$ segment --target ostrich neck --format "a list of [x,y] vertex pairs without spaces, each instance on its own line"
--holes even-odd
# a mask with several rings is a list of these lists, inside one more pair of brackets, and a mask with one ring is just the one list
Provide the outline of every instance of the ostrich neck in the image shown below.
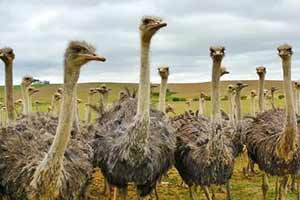
[[108,105],[108,92],[105,92],[102,96],[102,98],[103,108],[106,109]]
[[220,74],[221,60],[215,60],[214,58],[213,62],[212,79],[212,109],[212,121],[213,125],[216,125],[221,123],[221,118],[220,105],[219,86]]
[[297,125],[295,113],[295,106],[293,101],[293,97],[291,77],[291,60],[290,58],[286,58],[282,60],[283,67],[284,85],[284,90],[285,96],[286,102],[285,100],[286,118],[286,126],[291,126],[295,128],[296,131]]
[[79,76],[79,70],[72,71],[67,67],[65,67],[64,91],[62,102],[60,109],[59,120],[58,126],[56,130],[56,134],[53,142],[48,153],[47,158],[48,164],[54,164],[61,163],[63,159],[65,150],[68,144],[70,137],[71,130],[74,119],[74,115],[76,95],[76,86]]
[[32,95],[29,95],[28,93],[28,113],[31,114],[32,112]]
[[142,42],[141,45],[141,56],[140,77],[139,84],[138,97],[137,116],[146,123],[147,129],[149,128],[150,116],[150,73],[149,60],[149,56],[150,42]]
[[161,81],[160,89],[159,102],[159,110],[165,113],[166,103],[166,96],[167,84],[168,78],[162,78]]
[[241,123],[240,122],[242,118],[241,117],[241,104],[240,95],[240,91],[238,92],[236,92],[235,99],[236,111],[237,123]]
[[263,112],[265,109],[265,104],[264,99],[265,101],[264,92],[265,76],[265,74],[263,74],[259,76],[259,106],[260,112]]
[[21,90],[23,101],[23,113],[24,115],[28,115],[29,111],[28,113],[29,99],[29,95],[27,90],[27,86],[26,86],[23,84],[21,84]]
[[8,123],[10,124],[14,121],[15,117],[14,112],[14,108],[13,91],[13,66],[12,62],[7,62],[9,63],[5,63],[5,99],[7,111],[8,119]]
[[255,114],[255,97],[251,97],[251,114],[254,118]]
[[204,113],[204,104],[203,106],[204,102],[204,99],[200,97],[199,100],[199,114],[203,115]]
[[91,119],[91,110],[90,106],[92,101],[92,97],[94,96],[90,95],[88,97],[87,109],[86,112],[86,120],[84,120],[88,123],[90,123]]

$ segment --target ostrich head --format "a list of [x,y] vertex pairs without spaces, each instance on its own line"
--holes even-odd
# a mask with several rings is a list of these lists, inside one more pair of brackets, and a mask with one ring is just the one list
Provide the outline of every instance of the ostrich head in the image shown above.
[[258,76],[261,76],[266,74],[266,68],[264,66],[260,66],[256,68],[256,73],[257,71]]
[[110,91],[112,90],[109,88],[104,84],[102,84],[99,88],[95,88],[95,90],[99,92],[99,93],[103,95],[104,94],[106,94]]
[[9,47],[4,48],[0,49],[0,59],[6,64],[12,63],[15,57],[15,55],[13,49]]
[[55,101],[58,101],[62,98],[60,93],[56,92],[53,96]]
[[231,73],[226,69],[227,68],[222,66],[220,69],[220,77],[224,76],[223,75]]
[[293,47],[288,44],[282,44],[284,45],[280,45],[277,49],[278,51],[278,55],[283,59],[289,58],[291,57],[293,53],[292,48]]
[[142,18],[139,28],[141,36],[143,42],[149,42],[154,34],[161,28],[167,26],[167,23],[163,22],[161,18],[150,16],[146,16]]
[[248,87],[248,84],[246,84],[242,82],[238,82],[237,84],[236,82],[236,86],[235,89],[236,93],[240,93],[243,88]]
[[65,53],[65,59],[66,67],[69,68],[77,69],[79,72],[79,68],[83,65],[91,61],[100,61],[104,62],[106,59],[103,57],[95,53],[96,49],[91,45],[87,43],[84,41],[71,41],[68,46]]
[[227,86],[227,92],[231,94],[234,92],[234,86],[230,84],[230,85]]
[[97,93],[97,89],[95,88],[90,88],[89,91],[89,95],[91,95],[91,96]]
[[58,88],[57,91],[57,93],[62,94],[63,94],[63,88]]
[[31,86],[27,88],[29,96],[31,96],[36,93],[39,92],[39,89],[37,89],[33,87],[32,88]]
[[203,99],[205,99],[207,97],[202,91],[200,94],[200,98]]
[[15,101],[14,104],[17,105],[21,105],[23,102],[23,100],[21,99],[19,99]]
[[221,61],[225,55],[225,47],[221,46],[216,46],[214,47],[210,47],[210,55],[213,60],[217,61]]
[[300,82],[294,82],[294,86],[296,90],[300,90]]
[[158,69],[159,75],[160,75],[162,79],[167,79],[169,75],[169,67],[165,66],[160,66]]
[[279,89],[275,87],[271,87],[270,92],[271,90],[271,94],[273,94]]
[[28,87],[33,83],[39,81],[38,79],[34,79],[33,77],[29,75],[25,75],[22,79],[21,85],[26,86],[24,87]]
[[81,104],[83,102],[82,99],[77,98],[77,104]]
[[257,96],[257,94],[255,90],[251,90],[250,93],[251,97],[255,98],[253,97]]
[[268,94],[269,90],[268,89],[264,89],[264,93],[263,94],[265,98]]

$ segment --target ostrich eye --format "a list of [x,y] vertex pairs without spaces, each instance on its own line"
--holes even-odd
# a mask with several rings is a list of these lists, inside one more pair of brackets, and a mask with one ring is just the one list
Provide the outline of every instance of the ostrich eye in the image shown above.
[[150,19],[145,19],[142,21],[144,22],[142,23],[146,25],[150,23]]

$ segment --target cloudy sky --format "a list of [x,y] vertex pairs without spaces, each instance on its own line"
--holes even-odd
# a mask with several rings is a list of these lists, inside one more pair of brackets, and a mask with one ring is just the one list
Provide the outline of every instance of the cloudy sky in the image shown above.
[[[293,79],[300,79],[300,28],[299,24],[300,12],[300,0],[245,0],[241,1],[231,0],[212,0],[208,1],[190,0],[85,0],[53,0],[49,1],[37,0],[0,0],[0,46],[10,46],[15,50],[16,56],[14,68],[14,82],[19,84],[21,77],[25,74],[30,74],[43,80],[49,80],[53,82],[62,82],[62,73],[63,53],[68,41],[73,40],[85,40],[95,45],[98,52],[108,58],[106,63],[92,63],[82,69],[81,82],[102,82],[106,81],[117,82],[137,82],[139,65],[139,38],[138,27],[140,19],[143,15],[153,15],[162,17],[169,25],[165,28],[159,31],[152,40],[151,58],[152,74],[151,81],[156,82],[160,81],[156,69],[161,64],[169,65],[171,73],[169,82],[201,82],[210,80],[211,62],[208,51],[209,45],[226,45],[226,56],[223,62],[231,73],[224,79],[256,79],[255,68],[259,65],[266,65],[268,79],[281,79],[281,66],[280,60],[276,53],[276,47],[285,42],[289,43],[294,47],[293,66]],[[3,84],[4,71],[0,70],[0,84]]]

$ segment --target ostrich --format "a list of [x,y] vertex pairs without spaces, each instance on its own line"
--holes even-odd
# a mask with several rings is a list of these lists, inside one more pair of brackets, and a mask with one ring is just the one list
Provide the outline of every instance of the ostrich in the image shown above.
[[221,116],[219,86],[219,81],[221,74],[221,62],[225,54],[225,47],[210,47],[210,55],[213,61],[212,74],[212,115],[210,120],[205,117],[200,115],[196,116],[192,116],[188,114],[183,115],[183,117],[176,117],[173,121],[173,125],[176,129],[177,139],[177,147],[175,153],[175,166],[184,181],[189,187],[190,195],[191,199],[196,199],[195,195],[192,189],[193,186],[200,185],[204,189],[206,197],[210,200],[211,198],[207,188],[208,187],[214,184],[218,185],[227,184],[227,198],[231,199],[229,180],[232,176],[235,157],[240,153],[241,148],[236,145],[241,142],[239,140],[236,144],[235,135],[235,130],[227,120],[223,120]]
[[187,106],[187,111],[191,111],[192,109],[192,104],[193,100],[191,99],[187,100],[185,103]]
[[[46,130],[47,126],[39,129],[32,123],[24,127],[16,121],[16,129],[8,129],[1,130],[0,139],[0,161],[1,165],[0,170],[1,190],[1,194],[9,199],[51,200],[60,199],[69,199],[71,200],[78,199],[82,188],[86,181],[87,177],[92,170],[90,159],[90,152],[86,143],[77,139],[70,139],[74,115],[77,82],[79,77],[81,66],[93,60],[100,61],[104,61],[104,58],[95,54],[95,48],[85,42],[71,41],[68,46],[65,53],[64,72],[64,89],[63,100],[60,113],[59,120],[56,130],[55,137],[45,141]],[[31,139],[27,139],[24,136],[26,132],[32,134]]]
[[171,113],[176,114],[176,112],[175,112],[173,107],[169,104],[167,104],[165,112],[166,114]]
[[15,57],[15,55],[12,48],[6,47],[8,48],[4,48],[0,49],[0,59],[4,62],[5,66],[5,106],[7,110],[8,122],[9,126],[10,125],[14,122],[15,118],[14,108],[13,91],[13,61]]
[[263,66],[261,66],[256,68],[257,75],[259,76],[259,98],[258,102],[259,106],[259,111],[262,112],[265,110],[265,106],[264,89],[265,82],[266,68]]
[[103,112],[107,110],[108,108],[108,98],[109,92],[112,90],[109,88],[104,84],[103,84],[98,88],[95,89],[100,93],[100,110],[103,110],[100,112]]
[[22,78],[21,86],[21,90],[23,101],[23,109],[22,113],[23,115],[27,115],[29,114],[30,104],[30,99],[28,91],[28,89],[31,85],[33,83],[39,80],[33,78],[32,76],[28,75],[27,75]]
[[207,96],[202,92],[200,93],[199,102],[199,113],[200,115],[204,115],[205,109],[204,111],[205,104],[204,106],[205,102],[205,98],[207,98]]
[[131,182],[136,186],[138,197],[141,199],[151,193],[162,176],[172,167],[174,159],[175,135],[166,115],[162,112],[155,109],[150,109],[150,67],[149,60],[150,42],[153,35],[161,28],[168,25],[156,17],[144,17],[141,22],[140,28],[141,50],[140,81],[137,99],[132,98],[128,98],[109,109],[109,111],[105,112],[99,121],[101,127],[96,135],[94,145],[95,153],[95,165],[99,166],[108,183],[118,188],[122,200],[126,198],[127,188],[128,183]]
[[23,104],[23,100],[22,99],[18,99],[14,102],[15,108],[15,110],[17,117],[20,116],[21,111],[22,113],[23,107],[22,109]]
[[269,97],[268,93],[269,95],[269,90],[268,89],[264,89],[263,93],[264,99],[265,106],[264,104],[265,108],[266,109],[270,109],[269,105],[266,104],[267,101]]
[[[278,54],[282,60],[283,76],[284,82],[283,82],[285,98],[285,111],[281,109],[272,109],[258,114],[256,118],[250,127],[246,134],[246,144],[250,158],[258,164],[259,168],[270,175],[283,176],[279,189],[279,199],[286,199],[286,192],[285,183],[287,180],[286,176],[290,174],[294,175],[298,173],[300,169],[300,162],[299,158],[300,154],[298,136],[298,127],[295,113],[295,109],[293,99],[291,80],[291,67],[292,47],[287,44],[277,47]],[[267,194],[268,186],[266,181],[263,185],[263,198],[267,200]]]
[[235,96],[235,90],[234,86],[230,84],[230,85],[227,86],[227,91],[229,103],[230,116],[230,120],[233,126],[235,126],[236,125],[235,120],[236,122],[235,107],[235,100],[234,102]]
[[169,73],[169,67],[165,66],[161,66],[158,68],[158,72],[161,78],[160,90],[159,95],[159,101],[158,110],[159,110],[165,113],[166,111],[166,100],[167,84]]
[[255,90],[251,90],[250,92],[251,102],[251,116],[254,117],[256,116],[256,111],[255,98],[257,95],[256,91]]
[[91,118],[92,114],[90,106],[92,104],[92,100],[94,96],[97,92],[96,88],[91,88],[89,89],[88,98],[88,102],[86,108],[87,109],[86,112],[86,117],[85,121],[86,123],[90,123],[91,122]]
[[53,117],[58,117],[59,113],[59,106],[62,94],[58,93],[60,92],[56,92],[52,95],[51,106],[49,108],[49,112],[50,110]]
[[40,90],[35,88],[31,86],[27,88],[28,98],[28,113],[31,114],[33,110],[32,107],[32,95],[33,95],[38,92],[40,92],[38,91]]
[[235,108],[236,116],[236,123],[237,127],[241,126],[242,120],[241,102],[241,92],[243,88],[248,87],[248,85],[241,82],[238,82],[234,88],[235,94],[235,106],[236,110]]
[[275,87],[271,87],[270,91],[271,93],[271,103],[272,109],[275,109],[276,108],[275,103],[275,92],[279,89]]
[[42,105],[42,102],[38,100],[35,100],[34,103],[36,111],[36,112],[40,112],[39,106]]

